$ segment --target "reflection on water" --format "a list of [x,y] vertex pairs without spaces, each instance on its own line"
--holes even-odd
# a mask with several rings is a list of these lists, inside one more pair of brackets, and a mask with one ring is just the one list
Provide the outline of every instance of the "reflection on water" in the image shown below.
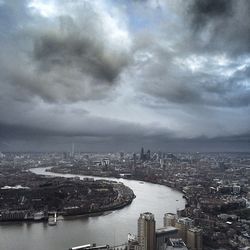
[[[27,250],[31,249],[42,250],[66,250],[75,245],[80,245],[88,243],[107,244],[111,245],[126,242],[128,233],[136,233],[137,229],[137,220],[140,213],[147,211],[154,213],[156,219],[157,227],[162,227],[163,223],[163,214],[167,212],[174,212],[178,209],[184,208],[186,201],[182,198],[182,194],[170,188],[163,186],[144,182],[143,185],[138,181],[118,179],[123,183],[133,189],[136,199],[128,206],[122,209],[114,211],[103,216],[89,217],[80,216],[76,218],[68,218],[64,220],[59,220],[56,226],[52,227],[47,225],[47,223],[5,223],[0,225],[0,239],[1,249],[8,250],[18,249],[19,250]],[[47,172],[42,168],[31,170],[38,174],[44,174],[62,176],[66,176]],[[72,177],[77,175],[66,175],[68,177]],[[117,179],[110,178],[108,179],[117,181]],[[99,180],[104,178],[95,178]]]

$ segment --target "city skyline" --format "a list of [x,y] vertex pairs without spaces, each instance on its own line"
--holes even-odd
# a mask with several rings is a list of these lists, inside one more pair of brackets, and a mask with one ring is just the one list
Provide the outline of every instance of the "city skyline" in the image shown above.
[[[177,246],[182,250],[241,249],[247,249],[250,241],[249,231],[250,191],[249,187],[250,169],[250,153],[181,153],[177,154],[157,152],[152,154],[142,148],[140,154],[128,153],[105,154],[95,153],[88,154],[84,153],[10,153],[0,154],[1,173],[0,178],[2,199],[0,213],[0,222],[9,222],[1,227],[1,241],[4,245],[13,249],[20,245],[25,249],[34,249],[33,244],[40,249],[70,249],[76,246],[100,244],[106,249],[108,244],[112,249],[147,250],[170,250]],[[24,223],[20,226],[19,222],[15,230],[15,221]],[[30,241],[22,241],[23,237],[28,237]],[[55,231],[50,226],[57,226]],[[22,234],[21,238],[14,236],[21,235],[20,230]]]
[[1,46],[0,73],[0,151],[70,151],[72,143],[81,151],[107,152],[124,150],[132,152],[139,149],[143,146],[154,151],[249,151],[250,135],[250,87],[249,80],[250,58],[249,38],[250,22],[249,15],[250,3],[246,0],[239,1],[225,0],[173,0],[118,0],[75,0],[34,0],[10,1],[0,0],[0,42]]

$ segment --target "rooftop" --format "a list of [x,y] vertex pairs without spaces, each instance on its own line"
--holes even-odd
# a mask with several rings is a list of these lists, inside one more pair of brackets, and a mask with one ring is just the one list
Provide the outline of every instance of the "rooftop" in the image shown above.
[[156,233],[157,235],[171,233],[177,233],[178,231],[178,229],[174,227],[170,226],[166,227],[164,227],[162,228],[156,229]]

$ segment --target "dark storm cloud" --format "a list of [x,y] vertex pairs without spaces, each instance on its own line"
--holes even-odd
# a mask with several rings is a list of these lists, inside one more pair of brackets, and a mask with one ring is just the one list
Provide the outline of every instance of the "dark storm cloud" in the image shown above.
[[30,115],[11,123],[7,122],[0,122],[0,150],[16,150],[27,151],[31,150],[37,151],[41,150],[45,151],[58,150],[68,150],[71,146],[72,142],[76,143],[78,150],[93,151],[127,150],[135,149],[144,143],[149,144],[158,140],[157,138],[163,138],[162,135],[164,133],[166,137],[171,138],[171,132],[163,128],[152,128],[152,126],[144,126],[140,124],[126,122],[113,119],[109,119],[100,117],[95,117],[81,111],[82,117],[81,119],[78,118],[79,112],[72,114],[64,112],[59,115],[60,111],[53,110],[51,114],[35,114],[35,112]]
[[[7,31],[5,24],[0,31],[2,34],[7,33],[6,37],[2,39],[1,74],[1,82],[11,84],[19,91],[19,90],[30,98],[39,97],[47,102],[74,102],[84,100],[104,98],[113,86],[115,86],[121,72],[128,64],[130,60],[129,44],[126,44],[127,40],[122,37],[122,41],[118,40],[121,34],[114,34],[115,38],[110,34],[109,29],[113,28],[112,32],[118,29],[112,19],[102,15],[102,13],[95,11],[94,7],[91,3],[87,3],[77,6],[78,10],[72,9],[72,13],[73,17],[69,15],[59,15],[51,19],[47,19],[41,16],[37,16],[31,13],[28,7],[28,2],[22,1],[20,5],[24,9],[25,17],[14,16],[18,8],[13,4],[8,3],[0,7],[1,12],[7,11],[7,18],[3,17],[6,21],[11,20],[10,24],[11,32]],[[71,3],[66,1],[64,6],[70,5]],[[17,18],[19,22],[15,21]]]
[[139,123],[124,121],[117,119],[92,115],[87,111],[82,108],[76,107],[69,107],[68,104],[40,106],[38,105],[34,106],[31,104],[36,104],[34,101],[33,103],[27,102],[27,103],[16,101],[15,104],[12,100],[9,105],[5,105],[9,99],[0,100],[1,107],[0,128],[0,138],[9,139],[22,138],[22,139],[34,137],[38,138],[44,136],[48,137],[50,136],[73,137],[97,137],[101,138],[106,137],[130,137],[137,136],[141,137],[146,135],[151,136],[155,136],[164,133],[170,135],[170,131],[167,129],[155,126],[153,129],[151,125],[144,125]]
[[[63,16],[59,18],[60,26],[60,30],[40,32],[35,39],[34,44],[34,59],[38,61],[40,68],[45,71],[51,71],[56,70],[57,67],[74,67],[78,69],[83,73],[98,79],[100,84],[113,84],[114,80],[118,77],[123,68],[128,64],[129,55],[121,51],[116,52],[108,49],[103,40],[102,34],[92,34],[94,28],[90,25],[78,26],[70,16]],[[98,81],[94,81],[94,83],[98,83]]]
[[202,28],[202,26],[203,26],[212,19],[219,18],[225,18],[231,15],[232,15],[232,0],[194,0],[190,7],[190,11],[192,12],[193,16],[193,25],[198,28]]
[[75,144],[75,151],[92,152],[116,152],[120,151],[135,152],[139,152],[142,145],[146,148],[157,151],[180,152],[210,152],[223,151],[236,152],[249,151],[250,141],[250,134],[246,134],[230,137],[222,137],[210,139],[205,137],[189,139],[177,139],[167,135],[150,135],[146,136],[142,134],[121,134],[116,136],[106,135],[105,136],[96,134],[94,135],[83,135],[79,136],[75,135],[68,136],[64,134],[63,135],[52,133],[47,131],[37,130],[31,127],[9,126],[0,125],[0,131],[4,132],[6,136],[1,136],[0,143],[0,150],[5,151],[66,151],[70,151],[73,143]]
[[[134,137],[139,138],[143,138],[147,133],[149,137],[157,136],[158,131],[152,131],[152,129],[150,133],[146,130],[149,129],[138,124],[126,123],[119,121],[100,118],[87,118],[87,121],[82,123],[82,128],[77,127],[73,129],[69,128],[58,128],[56,122],[53,127],[53,123],[46,126],[40,127],[36,124],[25,125],[13,124],[8,124],[0,123],[0,139],[12,139],[19,138],[21,139],[37,137],[36,138],[55,136],[56,137],[60,136],[63,137],[98,137],[101,141],[101,139],[106,137],[117,138],[118,141],[122,138],[126,137],[131,139]],[[170,135],[169,131],[165,131],[166,135]],[[90,122],[93,126],[87,126]]]
[[250,18],[249,14],[250,6],[250,2],[247,0],[231,1],[233,0],[193,0],[189,6],[187,20],[190,20],[193,31],[194,39],[197,49],[206,49],[212,51],[223,51],[234,56],[238,56],[250,52]]

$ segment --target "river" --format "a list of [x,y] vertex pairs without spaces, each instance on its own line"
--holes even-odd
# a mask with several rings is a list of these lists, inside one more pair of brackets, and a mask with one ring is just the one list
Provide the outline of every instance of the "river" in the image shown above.
[[[136,233],[137,229],[137,220],[140,214],[144,212],[151,212],[155,215],[156,223],[156,227],[159,228],[163,226],[163,213],[170,212],[176,213],[176,209],[182,209],[185,205],[185,201],[182,197],[182,193],[165,186],[125,179],[105,178],[93,177],[96,179],[104,179],[120,181],[133,190],[136,196],[132,203],[126,207],[108,214],[94,217],[80,217],[63,220],[59,220],[56,226],[48,226],[47,223],[28,223],[24,222],[16,223],[8,223],[0,224],[0,249],[7,250],[68,250],[70,247],[80,245],[91,243],[115,245],[126,242],[128,233]],[[78,176],[82,178],[85,176],[67,174],[67,175],[45,172],[45,168],[36,168],[31,171],[37,174],[70,177]]]

